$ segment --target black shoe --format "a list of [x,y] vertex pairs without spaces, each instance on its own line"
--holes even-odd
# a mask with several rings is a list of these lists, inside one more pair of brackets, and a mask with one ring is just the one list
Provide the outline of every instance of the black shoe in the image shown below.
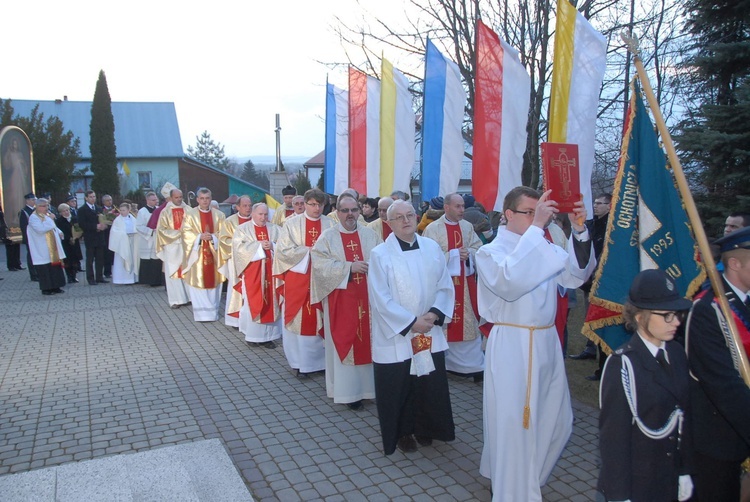
[[354,411],[357,411],[363,408],[363,404],[361,400],[346,404],[348,408]]
[[425,436],[415,435],[416,440],[419,445],[424,447],[431,446],[433,442],[433,439],[427,436]]
[[57,288],[53,290],[54,293],[59,294],[65,293],[65,291],[60,288]]
[[49,296],[55,294],[51,291],[45,291],[47,290],[43,291],[42,290],[42,294],[46,296]]
[[297,378],[302,380],[310,378],[308,373],[303,373],[298,369],[296,370],[295,370]]
[[21,265],[19,265],[17,269],[18,270],[26,270],[26,267],[24,267]]
[[417,447],[415,439],[412,435],[408,435],[400,438],[397,444],[398,449],[404,453],[411,453],[417,451]]
[[592,375],[586,376],[585,379],[589,381],[600,381],[601,377],[600,375],[594,374]]
[[88,284],[90,286],[95,286],[99,284],[95,281],[90,281],[89,279]]
[[568,356],[569,359],[578,360],[596,359],[596,355],[585,351],[584,351],[577,355],[572,355]]
[[267,341],[269,342],[264,342],[259,345],[262,347],[268,349],[274,349],[278,346],[272,341]]
[[101,279],[96,281],[98,285],[99,284],[106,284],[111,282],[105,279]]
[[483,372],[478,372],[473,375],[473,379],[474,383],[479,383],[483,382],[484,378],[484,372],[482,371]]

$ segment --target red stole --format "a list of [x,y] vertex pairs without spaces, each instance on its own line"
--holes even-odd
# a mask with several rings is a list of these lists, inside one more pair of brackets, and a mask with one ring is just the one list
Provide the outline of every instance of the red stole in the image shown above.
[[[174,226],[174,230],[179,230],[181,229],[184,217],[184,209],[180,207],[173,207],[172,210],[173,222]],[[177,276],[179,278],[184,278],[181,265],[178,269]]]
[[392,232],[392,230],[389,224],[384,220],[382,222],[382,238],[384,242],[387,238]]
[[[241,294],[242,290],[241,289],[244,271],[240,276],[239,280],[233,286],[234,290]],[[245,218],[238,215],[238,226],[250,221],[251,221],[251,217]],[[229,312],[228,315],[235,318],[238,318],[240,314],[238,310],[237,312]]]
[[[350,273],[349,281],[345,290],[335,289],[328,295],[331,334],[339,358],[342,362],[353,348],[354,365],[370,364],[372,360],[370,337],[370,313],[369,308],[367,278],[365,274],[357,273]],[[341,236],[346,262],[362,261],[364,256],[358,232],[350,233],[341,233]]]
[[[214,289],[216,286],[216,280],[214,256],[211,250],[211,241],[201,241],[200,246],[200,250],[202,261],[203,283],[204,289]],[[202,232],[214,233],[212,212],[204,212],[199,210],[201,229]]]
[[[250,262],[243,272],[241,277],[246,289],[251,316],[254,321],[264,324],[273,323],[276,319],[276,311],[274,303],[274,290],[272,282],[272,259],[271,250],[264,250],[265,255],[264,259]],[[256,241],[268,241],[269,237],[267,228],[255,226]]]
[[285,217],[288,218],[294,215],[294,210],[293,208],[291,209],[286,209],[285,212]]
[[[557,301],[556,309],[555,324],[561,347],[565,347],[565,330],[568,318],[568,299],[567,294],[563,296],[560,296],[557,284],[554,284]],[[551,234],[547,228],[545,228],[544,233],[546,240],[551,243],[554,244]]]
[[[447,342],[459,342],[464,341],[464,321],[463,316],[465,300],[465,264],[462,260],[460,263],[460,275],[452,277],[455,294],[454,312],[452,320],[448,325],[447,332]],[[450,250],[462,248],[464,246],[462,232],[459,224],[449,223],[446,219],[446,225],[448,248]],[[474,281],[474,286],[476,289],[476,284]]]
[[[284,275],[284,289],[286,306],[284,313],[284,324],[288,325],[301,310],[302,313],[300,335],[313,336],[318,335],[317,316],[317,311],[321,309],[321,303],[310,304],[310,287],[311,267],[308,266],[307,272],[303,274],[287,271]],[[314,221],[305,218],[305,246],[311,248],[315,243],[321,232],[321,219]]]

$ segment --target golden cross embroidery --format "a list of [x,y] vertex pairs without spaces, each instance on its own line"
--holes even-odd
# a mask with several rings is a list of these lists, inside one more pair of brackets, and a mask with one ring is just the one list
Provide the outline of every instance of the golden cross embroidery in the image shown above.
[[358,323],[357,336],[360,341],[362,340],[362,320],[366,313],[365,309],[364,309],[361,300],[358,304]]
[[360,257],[357,253],[354,253],[353,258],[355,262],[358,261],[360,261],[361,258]]
[[265,232],[260,231],[262,232],[257,233],[257,239],[260,240],[267,240],[267,236],[265,233]]
[[[345,246],[348,248],[353,252],[355,252],[358,248],[359,247],[357,243],[353,241],[351,241]],[[356,258],[356,254],[354,259],[359,259],[357,258]]]
[[454,286],[460,286],[461,284],[461,277],[455,276],[453,278],[453,282]]
[[358,285],[364,280],[363,275],[359,273],[355,273],[353,276],[352,280]]
[[569,158],[565,148],[560,148],[559,157],[556,159],[552,159],[551,165],[553,169],[559,171],[559,177],[562,183],[562,192],[560,195],[567,199],[573,195],[570,189],[571,177],[571,169],[576,167],[576,163],[574,158]]
[[461,303],[457,301],[455,302],[454,311],[454,315],[452,321],[452,322],[456,322],[461,321],[461,317],[459,313],[461,310]]
[[307,232],[312,236],[312,240],[314,244],[317,239],[317,235],[318,237],[319,233],[314,227]]

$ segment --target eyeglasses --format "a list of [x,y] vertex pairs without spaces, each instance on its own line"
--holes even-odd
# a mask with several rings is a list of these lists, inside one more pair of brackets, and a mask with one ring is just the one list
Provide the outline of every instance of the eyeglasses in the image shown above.
[[535,210],[521,211],[510,209],[513,213],[533,216],[535,215]]
[[359,213],[360,212],[360,208],[356,207],[355,208],[347,209],[349,208],[343,209],[345,208],[337,209],[337,211],[342,213],[343,214],[355,213]]
[[662,317],[666,323],[671,323],[676,319],[681,321],[683,314],[682,312],[673,312],[675,311],[667,312],[659,312],[651,311],[652,314],[657,315]]
[[411,212],[413,213],[408,213],[404,215],[397,215],[392,218],[389,219],[389,221],[407,222],[408,220],[412,219],[416,220],[416,213]]
[[305,204],[312,207],[317,208],[321,207],[322,206],[318,203],[305,202]]

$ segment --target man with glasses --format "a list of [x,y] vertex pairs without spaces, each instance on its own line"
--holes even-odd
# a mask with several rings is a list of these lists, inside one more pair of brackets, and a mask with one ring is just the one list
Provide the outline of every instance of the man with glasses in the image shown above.
[[304,196],[296,195],[292,200],[292,202],[294,213],[291,217],[301,214],[305,212],[305,205]]
[[578,288],[590,276],[596,265],[586,227],[577,221],[584,221],[586,213],[583,202],[576,203],[575,213],[570,216],[572,232],[566,251],[545,238],[544,231],[558,211],[556,201],[549,200],[550,190],[540,197],[537,191],[527,187],[515,187],[505,196],[503,208],[507,223],[492,242],[480,248],[476,254],[478,277],[478,305],[480,316],[494,324],[486,346],[483,403],[484,445],[480,467],[480,474],[491,479],[494,496],[501,500],[541,500],[541,485],[545,484],[572,431],[573,417],[562,352],[555,324],[558,288]]
[[284,225],[278,239],[274,256],[273,275],[281,281],[284,300],[282,309],[283,323],[282,331],[284,352],[290,366],[300,378],[311,373],[325,370],[325,350],[323,338],[319,334],[321,319],[321,307],[319,303],[311,303],[310,294],[311,269],[310,264],[310,251],[322,232],[333,226],[331,219],[321,214],[326,197],[324,193],[318,189],[310,189],[304,194],[305,212],[301,215],[288,219]]
[[417,235],[417,218],[413,207],[408,202],[396,200],[388,210],[387,218],[394,233],[372,251],[368,273],[368,283],[372,321],[372,352],[376,401],[385,455],[391,455],[397,447],[404,453],[417,451],[417,445],[430,446],[434,439],[451,442],[455,435],[445,364],[445,351],[449,348],[442,327],[454,314],[454,290],[442,250],[434,241]]
[[453,320],[447,328],[447,337],[450,349],[446,354],[446,370],[467,377],[473,377],[475,382],[481,382],[483,378],[484,364],[484,354],[482,348],[482,337],[477,324],[478,316],[475,303],[476,295],[476,269],[475,254],[482,244],[471,223],[463,219],[465,204],[463,197],[456,192],[444,196],[444,214],[437,220],[429,224],[423,232],[423,236],[435,240],[440,246],[445,255],[449,272],[452,278],[455,291],[455,302]]
[[[694,477],[696,496],[693,500],[706,501],[710,500],[735,501],[740,499],[741,464],[750,454],[750,390],[739,373],[739,355],[727,330],[713,290],[709,288],[698,294],[687,321],[686,340],[689,367],[692,377],[690,382],[695,458]],[[724,270],[722,275],[725,293],[746,354],[750,354],[750,237],[750,226],[729,233],[714,243],[719,246]]]
[[367,225],[371,229],[384,241],[392,232],[391,228],[387,221],[387,211],[394,201],[391,197],[383,197],[378,202],[378,214],[379,218]]
[[323,232],[313,247],[312,256],[311,303],[321,302],[323,307],[323,324],[325,331],[326,380],[327,395],[337,403],[346,404],[352,410],[362,409],[362,399],[375,399],[372,363],[370,310],[368,292],[368,265],[372,249],[382,241],[374,232],[358,223],[360,209],[356,200],[349,194],[339,196],[337,207],[339,224]]

